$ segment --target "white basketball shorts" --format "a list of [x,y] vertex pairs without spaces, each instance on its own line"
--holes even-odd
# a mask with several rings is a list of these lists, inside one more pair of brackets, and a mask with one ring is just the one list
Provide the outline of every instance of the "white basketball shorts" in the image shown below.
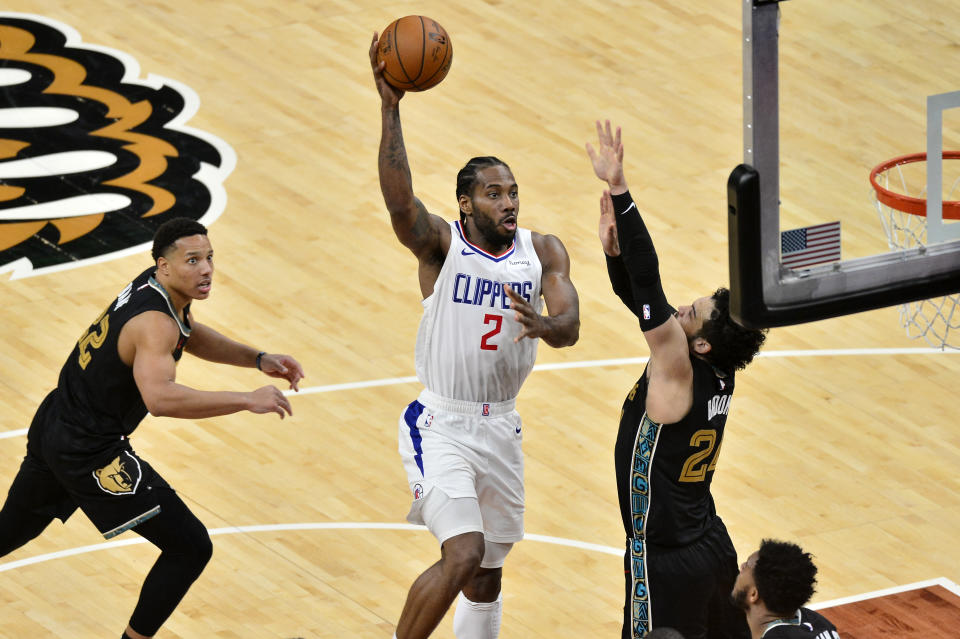
[[[522,438],[521,420],[513,401],[494,403],[477,403],[448,399],[425,390],[405,410],[399,421],[399,449],[414,499],[407,520],[415,524],[424,524],[421,512],[422,499],[435,487],[452,499],[467,497],[478,499],[482,518],[482,531],[486,540],[501,543],[513,543],[522,540],[524,502]],[[477,530],[476,524],[466,524],[467,528],[459,533]]]

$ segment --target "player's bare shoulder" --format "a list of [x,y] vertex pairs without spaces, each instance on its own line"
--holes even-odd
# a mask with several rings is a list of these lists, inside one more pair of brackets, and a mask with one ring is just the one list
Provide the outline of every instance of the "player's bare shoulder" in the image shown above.
[[538,257],[542,265],[544,273],[555,272],[559,272],[565,274],[569,274],[570,263],[569,256],[563,243],[557,236],[550,234],[542,234],[535,231],[531,231],[531,240]]
[[154,350],[158,352],[172,352],[176,346],[180,333],[176,321],[168,314],[154,310],[147,310],[133,317],[124,324],[118,337],[117,347],[118,353],[122,361],[129,366],[133,364],[138,352]]

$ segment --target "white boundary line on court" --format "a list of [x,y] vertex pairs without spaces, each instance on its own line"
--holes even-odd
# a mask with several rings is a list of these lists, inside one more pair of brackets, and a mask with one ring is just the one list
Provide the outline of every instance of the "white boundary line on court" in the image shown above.
[[956,595],[960,597],[960,586],[948,579],[943,577],[937,578],[865,593],[857,595],[820,602],[807,606],[810,608],[816,610],[828,608],[832,607],[905,592],[937,585],[941,586]]
[[[249,533],[300,530],[342,530],[349,529],[372,530],[428,531],[425,526],[395,523],[331,522],[329,523],[302,523],[235,526],[207,530],[211,536]],[[139,536],[125,539],[72,548],[0,564],[0,572],[71,556],[148,542]],[[523,540],[534,541],[576,548],[618,556],[622,556],[624,550],[602,545],[555,537],[526,533]]]
[[[216,535],[293,530],[336,530],[353,529],[404,530],[425,531],[426,527],[409,524],[340,522],[336,523],[305,523],[258,525],[220,528],[207,530],[212,537]],[[952,353],[957,352],[931,348],[873,348],[861,349],[799,350],[761,352],[758,357],[799,357]],[[148,542],[144,539],[137,537],[63,550],[0,564],[0,573],[25,566],[86,553]],[[932,585],[939,585],[960,596],[960,587],[948,579],[941,577],[935,579],[819,603],[812,605],[813,609],[825,608],[907,591]],[[417,382],[416,376],[409,376],[305,388],[298,393],[303,395]],[[537,371],[644,364],[648,357],[625,358],[536,365],[533,370]],[[607,546],[563,538],[532,534],[525,534],[525,540],[571,547],[618,556],[622,556],[624,550]],[[26,429],[0,433],[0,439],[26,435]],[[285,395],[293,395],[294,391],[285,391]]]
[[[331,522],[329,523],[301,523],[237,526],[212,529],[207,530],[211,536],[249,533],[310,530],[366,530],[427,531],[426,527],[418,525],[393,523]],[[148,543],[146,539],[138,537],[131,538],[72,548],[0,564],[0,573],[26,566],[86,553],[132,545]],[[960,597],[960,586],[943,577],[879,590],[813,604],[808,607],[816,610],[857,602],[936,585],[941,586]],[[603,545],[556,537],[528,533],[524,535],[524,540],[564,546],[622,557],[624,550]]]
[[[853,356],[935,354],[960,354],[960,350],[950,350],[931,348],[866,348],[860,349],[792,350],[762,352],[757,356],[763,358],[788,357]],[[283,391],[286,396],[307,395],[418,382],[416,376],[408,376],[303,388],[298,393],[290,390]],[[533,372],[542,371],[600,367],[612,367],[645,364],[648,357],[594,360],[534,365]],[[12,438],[26,435],[27,428],[0,432],[0,439]]]

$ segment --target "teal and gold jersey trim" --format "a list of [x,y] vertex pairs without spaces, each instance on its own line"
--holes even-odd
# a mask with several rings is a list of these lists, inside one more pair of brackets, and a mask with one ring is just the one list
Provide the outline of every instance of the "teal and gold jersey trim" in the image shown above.
[[661,425],[653,421],[644,413],[634,446],[630,488],[631,508],[634,537],[644,538],[650,499],[650,473],[652,465],[652,459]]
[[631,633],[633,639],[643,639],[649,630],[651,622],[649,593],[647,584],[646,563],[646,542],[641,538],[634,538],[628,541],[630,557],[632,583],[631,594]]
[[178,314],[169,295],[163,286],[151,275],[148,279],[148,285],[162,295],[167,304],[170,313],[177,323],[181,334],[185,337],[189,337],[191,333],[191,328],[186,325],[183,320]]
[[632,584],[631,595],[631,631],[634,639],[642,639],[652,624],[646,567],[646,553],[645,530],[651,497],[650,477],[657,438],[662,425],[653,421],[644,413],[634,446],[630,490],[630,501],[633,526],[633,537],[628,542],[630,557]]

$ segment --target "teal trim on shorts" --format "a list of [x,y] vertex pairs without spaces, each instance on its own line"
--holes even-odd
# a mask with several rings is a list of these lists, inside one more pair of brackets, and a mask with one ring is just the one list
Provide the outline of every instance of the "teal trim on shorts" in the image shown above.
[[105,539],[110,539],[159,514],[161,510],[159,504],[157,506],[127,522],[103,534]]

